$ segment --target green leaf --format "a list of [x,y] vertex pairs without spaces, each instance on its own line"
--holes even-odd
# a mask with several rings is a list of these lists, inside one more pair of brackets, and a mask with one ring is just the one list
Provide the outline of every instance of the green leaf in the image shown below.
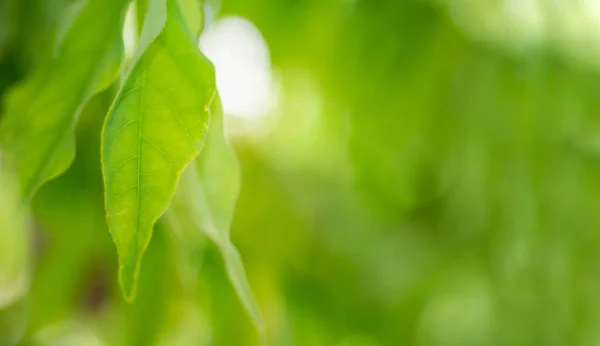
[[22,84],[13,89],[6,100],[6,111],[0,124],[0,145],[3,150],[8,167],[16,172],[23,199],[28,201],[42,184],[65,171],[73,159],[75,150],[73,134],[77,119],[88,99],[101,88],[107,86],[114,78],[119,68],[122,50],[121,29],[127,0],[90,0],[80,12],[58,49],[57,56],[42,65]]
[[5,47],[9,41],[14,30],[14,14],[15,0],[0,0],[0,57],[2,57]]
[[77,18],[87,3],[87,0],[74,0],[74,1],[65,3],[63,8],[61,12],[60,18],[56,32],[56,38],[54,42],[54,54],[59,54],[61,47],[66,36],[69,32],[74,22]]
[[243,305],[259,332],[263,334],[263,323],[260,311],[248,282],[240,255],[230,239],[230,230],[241,183],[241,172],[239,162],[224,133],[222,111],[218,100],[215,105],[215,111],[211,112],[211,121],[205,145],[195,164],[188,167],[182,176],[170,217],[171,221],[177,222],[181,225],[186,224],[180,220],[189,221],[196,230],[200,230],[216,244],[222,255],[229,278],[237,293]]
[[204,12],[202,8],[203,0],[178,0],[179,6],[183,15],[185,21],[194,38],[198,38],[204,26]]
[[154,34],[160,30],[160,21],[164,16],[165,0],[150,0],[138,50],[134,56],[134,64],[107,117],[102,136],[103,173],[105,184],[105,201],[109,229],[116,244],[120,263],[119,278],[123,295],[128,302],[134,300],[142,256],[151,238],[154,224],[168,207],[181,172],[200,152],[208,126],[208,106],[215,91],[214,70],[209,61],[202,55],[185,27],[175,0],[168,2],[168,17],[161,33],[153,39]]
[[0,310],[8,306],[27,292],[29,285],[29,250],[28,246],[29,234],[27,226],[27,217],[25,208],[22,204],[12,177],[6,170],[0,168]]

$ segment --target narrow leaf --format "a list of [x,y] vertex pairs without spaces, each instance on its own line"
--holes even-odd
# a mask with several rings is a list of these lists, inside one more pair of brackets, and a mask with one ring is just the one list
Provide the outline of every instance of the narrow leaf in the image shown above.
[[134,300],[141,259],[151,238],[154,224],[168,207],[181,172],[199,153],[208,127],[208,105],[215,91],[214,71],[209,61],[202,55],[185,27],[175,0],[168,0],[167,19],[161,33],[154,39],[156,17],[161,17],[160,9],[165,9],[165,0],[150,0],[140,42],[140,48],[134,57],[135,62],[108,115],[104,126],[102,148],[106,211],[109,229],[116,244],[120,262],[119,278],[124,298],[129,301]]
[[263,323],[260,311],[248,282],[240,255],[230,239],[230,230],[241,183],[241,173],[239,163],[233,150],[225,137],[222,112],[219,102],[215,102],[215,111],[211,112],[211,121],[205,145],[194,165],[190,165],[183,174],[177,193],[175,206],[171,210],[174,215],[168,215],[182,224],[179,220],[191,222],[196,229],[201,231],[215,243],[221,252],[229,278],[236,291],[239,298],[259,332],[263,333]]
[[8,167],[15,171],[21,190],[23,200],[29,200],[37,189],[46,181],[65,171],[74,157],[74,143],[73,132],[78,117],[87,100],[100,88],[110,84],[116,75],[120,64],[122,47],[121,38],[121,25],[128,0],[89,0],[88,4],[81,10],[57,50],[57,57],[49,60],[38,68],[25,82],[12,90],[6,101],[6,111],[0,124],[0,144]]

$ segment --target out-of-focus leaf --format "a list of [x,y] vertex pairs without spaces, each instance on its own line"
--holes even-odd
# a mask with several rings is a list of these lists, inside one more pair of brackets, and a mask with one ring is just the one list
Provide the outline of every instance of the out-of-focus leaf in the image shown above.
[[59,21],[56,33],[56,38],[54,44],[54,48],[55,54],[59,54],[63,41],[77,18],[87,3],[88,0],[75,0],[72,2],[68,2],[62,12],[61,20]]
[[[199,154],[207,130],[208,116],[208,105],[215,91],[214,71],[211,64],[200,52],[185,25],[178,8],[176,0],[169,0],[166,8],[164,0],[150,1],[141,37],[139,49],[134,56],[132,68],[107,117],[102,137],[103,171],[105,183],[105,201],[109,228],[117,247],[120,261],[119,278],[124,297],[129,301],[134,300],[141,258],[151,238],[154,224],[167,208],[174,193],[179,176],[184,167]],[[160,33],[160,24],[166,9],[168,14],[164,28]]]
[[204,20],[202,8],[203,0],[178,0],[179,5],[181,9],[182,14],[190,30],[194,37],[198,37],[203,28],[204,24]]
[[0,311],[0,345],[16,345],[22,338],[26,328],[28,315],[26,306],[28,302],[24,299],[22,299],[1,310]]
[[65,319],[74,308],[82,307],[89,311],[95,311],[104,305],[106,297],[105,293],[111,277],[109,273],[115,270],[117,266],[114,260],[114,248],[110,236],[106,231],[105,216],[103,210],[103,192],[100,168],[100,134],[104,118],[116,93],[112,88],[94,96],[86,105],[78,122],[76,134],[76,145],[78,154],[73,163],[65,173],[41,187],[31,203],[32,210],[38,230],[35,235],[37,260],[28,297],[28,336],[49,325]]
[[5,171],[0,171],[0,309],[9,305],[26,293],[29,283],[29,267],[28,234],[26,214],[25,210],[21,202],[15,185],[12,177]]
[[3,51],[11,36],[13,28],[13,21],[12,17],[14,10],[14,0],[1,0],[0,3],[0,57],[2,57]]
[[96,92],[99,87],[108,85],[118,70],[122,48],[120,27],[123,20],[127,0],[90,0],[74,22],[59,49],[58,57],[41,66],[22,84],[13,89],[7,100],[6,111],[0,125],[0,143],[10,168],[16,171],[23,199],[29,200],[37,189],[45,182],[62,173],[70,164],[74,155],[73,131],[78,117],[87,100]]
[[258,330],[262,333],[263,323],[260,311],[248,282],[240,255],[230,239],[230,229],[240,188],[241,175],[239,162],[224,133],[222,112],[219,101],[215,105],[216,111],[211,113],[211,120],[205,146],[194,165],[190,165],[182,175],[180,186],[177,192],[174,213],[186,213],[181,217],[190,220],[195,228],[202,231],[217,245],[223,258],[228,276],[241,301]]
[[94,330],[83,324],[72,321],[64,321],[49,326],[39,331],[32,339],[30,343],[33,346],[52,346],[56,345],[71,346],[102,346],[106,344],[96,335]]

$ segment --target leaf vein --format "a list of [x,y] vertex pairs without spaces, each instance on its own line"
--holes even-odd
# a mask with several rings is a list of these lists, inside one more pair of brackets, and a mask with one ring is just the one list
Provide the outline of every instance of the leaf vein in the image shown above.
[[[174,104],[172,99],[168,97],[164,97],[167,102],[167,105],[171,111],[179,126],[185,134],[189,141],[192,149],[195,153],[196,149],[196,145],[190,134],[188,129],[185,125],[181,119],[178,114],[179,113],[178,108]],[[169,94],[162,87],[155,83],[152,83],[154,87],[164,95]]]
[[140,139],[142,139],[151,145],[158,150],[167,161],[171,163],[171,167],[172,165],[172,159],[168,153],[162,148],[158,145],[156,144],[148,138],[142,135],[140,135]]
[[[144,69],[144,58],[140,62],[141,71],[140,84],[140,108],[138,116],[138,122],[139,120],[138,128],[137,167],[137,183],[138,187],[137,194],[136,219],[136,231],[134,243],[134,261],[136,261],[135,265],[137,268],[138,254],[138,248],[140,232],[139,228],[140,224],[141,189],[141,169],[142,135],[143,129],[142,124],[144,104],[144,96],[146,72]],[[134,276],[133,281],[137,280]],[[133,274],[135,276],[136,268]]]
[[115,197],[116,201],[117,200],[124,195],[129,191],[134,188],[138,187],[138,184],[135,184],[131,185],[126,188],[118,194]]
[[164,200],[164,197],[160,194],[150,189],[144,188],[140,188],[140,190],[145,192],[151,195],[157,196],[158,197],[162,200]]
[[132,124],[137,123],[140,121],[137,119],[133,119],[135,120],[130,120],[130,121],[122,125],[117,131],[114,135],[114,139],[115,138],[127,127]]
[[132,160],[137,158],[137,156],[133,156],[126,159],[116,166],[112,168],[109,172],[109,173],[113,173],[115,172],[124,165]]

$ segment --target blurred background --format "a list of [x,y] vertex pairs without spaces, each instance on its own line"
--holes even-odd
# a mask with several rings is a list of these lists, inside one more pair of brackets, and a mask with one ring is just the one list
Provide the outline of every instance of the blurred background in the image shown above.
[[[600,21],[599,0],[205,0],[205,28],[198,45],[215,64],[228,133],[241,162],[244,177],[231,233],[266,322],[266,345],[281,346],[467,346],[600,345]],[[45,185],[35,197],[26,232],[15,234],[12,226],[0,229],[0,345],[259,345],[259,336],[227,280],[218,250],[203,238],[188,242],[174,237],[167,223],[159,223],[143,264],[137,301],[126,305],[118,290],[116,253],[104,219],[99,143],[102,122],[118,86],[114,86],[91,99],[78,124],[77,158],[67,173]],[[4,95],[49,54],[65,17],[83,3],[76,0],[0,0],[0,95]],[[5,226],[19,223],[22,217],[11,208],[12,185],[0,186],[0,222]],[[125,50],[132,53],[136,34],[129,16],[124,29]]]

